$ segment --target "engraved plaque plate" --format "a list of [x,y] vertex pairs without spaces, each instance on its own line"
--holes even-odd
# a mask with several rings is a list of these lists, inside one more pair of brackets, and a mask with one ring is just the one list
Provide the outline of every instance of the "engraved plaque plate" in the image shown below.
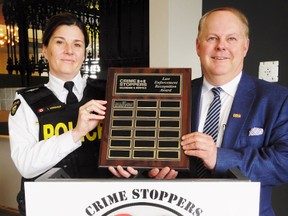
[[106,115],[103,126],[103,136],[101,140],[99,164],[100,167],[115,166],[120,165],[124,167],[131,166],[135,168],[149,169],[153,167],[161,168],[168,166],[177,170],[189,170],[189,158],[184,154],[180,144],[181,140],[181,136],[190,132],[190,91],[191,69],[181,68],[110,68],[108,72],[106,92],[107,108]]

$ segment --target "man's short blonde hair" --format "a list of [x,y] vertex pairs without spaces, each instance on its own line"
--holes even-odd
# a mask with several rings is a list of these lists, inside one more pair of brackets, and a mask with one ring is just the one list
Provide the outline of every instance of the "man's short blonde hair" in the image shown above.
[[209,11],[203,15],[199,22],[198,27],[198,31],[197,40],[201,36],[203,28],[204,25],[208,16],[215,12],[222,11],[227,11],[232,13],[239,18],[239,20],[243,23],[244,29],[244,34],[247,39],[249,38],[249,23],[247,18],[244,13],[243,14],[240,10],[230,7],[223,7],[221,8],[217,8]]

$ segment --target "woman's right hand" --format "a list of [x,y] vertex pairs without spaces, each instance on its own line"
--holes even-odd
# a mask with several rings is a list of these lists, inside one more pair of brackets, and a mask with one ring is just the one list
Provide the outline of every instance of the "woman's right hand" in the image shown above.
[[97,126],[99,122],[105,118],[105,113],[107,101],[101,100],[91,100],[79,108],[78,118],[76,126],[72,131],[72,135],[74,142],[78,141]]

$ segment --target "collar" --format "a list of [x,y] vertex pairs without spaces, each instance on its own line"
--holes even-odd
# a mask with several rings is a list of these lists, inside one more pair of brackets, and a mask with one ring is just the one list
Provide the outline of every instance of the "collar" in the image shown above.
[[[49,74],[49,80],[46,86],[49,89],[53,92],[60,101],[64,102],[66,99],[67,94],[67,90],[64,87],[64,83],[66,82],[56,77],[51,74]],[[80,101],[83,96],[84,89],[86,86],[86,79],[82,77],[80,73],[79,72],[72,80],[70,80],[74,82],[74,86],[73,91]]]
[[[52,90],[56,90],[57,92],[57,89],[61,91],[59,92],[66,92],[66,90],[64,87],[64,83],[67,81],[64,81],[51,74],[49,74],[49,82],[47,83],[47,87]],[[83,91],[84,87],[85,89],[86,79],[82,78],[81,74],[79,72],[71,81],[75,82],[74,83],[74,88],[75,92],[80,94]]]
[[214,86],[209,83],[204,76],[203,80],[203,84],[202,93],[204,94],[211,90],[212,88],[217,87],[221,87],[223,91],[233,97],[235,96],[238,86],[239,83],[242,75],[242,72],[241,72],[233,79],[229,82],[221,86]]

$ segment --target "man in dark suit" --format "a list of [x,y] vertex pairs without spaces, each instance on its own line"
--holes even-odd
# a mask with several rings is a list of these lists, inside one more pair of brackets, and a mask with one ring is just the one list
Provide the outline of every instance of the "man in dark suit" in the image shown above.
[[[192,121],[191,133],[183,136],[181,144],[186,155],[190,156],[191,166],[191,177],[223,177],[230,168],[237,168],[246,176],[253,181],[261,182],[260,207],[260,216],[271,216],[275,215],[271,206],[271,199],[272,187],[288,181],[288,89],[280,86],[250,77],[243,72],[243,63],[249,47],[249,30],[247,18],[238,10],[231,8],[219,8],[206,13],[199,22],[198,35],[196,43],[197,53],[200,58],[203,77],[192,81]],[[217,129],[212,136],[205,128],[206,117],[213,99],[212,88],[220,88],[220,115],[217,119]],[[173,169],[166,167],[162,169],[155,168],[149,171],[149,177],[160,179],[171,179],[182,176]],[[132,168],[125,170],[121,167],[109,171],[118,176],[129,177],[138,173]],[[212,116],[216,119],[215,112]]]
[[[211,173],[211,177],[221,177],[231,168],[237,168],[251,180],[261,182],[260,211],[260,216],[273,216],[274,214],[271,204],[272,187],[288,181],[288,92],[287,88],[250,77],[243,72],[243,63],[249,47],[249,31],[247,18],[239,11],[232,8],[219,8],[205,14],[199,22],[197,42],[196,41],[197,52],[201,62],[203,77],[192,81],[192,133],[183,136],[182,145],[186,155],[192,156],[191,161],[199,157],[205,166]],[[221,108],[216,142],[208,133],[204,132],[204,125],[209,106],[213,98],[212,88],[221,86]]]

